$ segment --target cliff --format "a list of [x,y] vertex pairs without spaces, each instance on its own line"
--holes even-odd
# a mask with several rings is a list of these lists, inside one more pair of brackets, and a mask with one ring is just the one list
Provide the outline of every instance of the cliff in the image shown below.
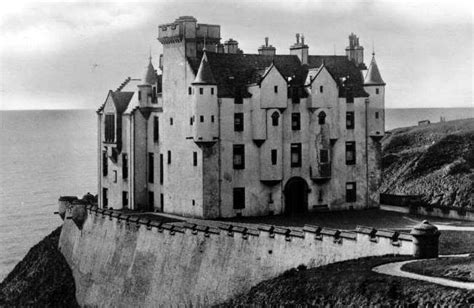
[[22,307],[26,306],[45,307],[79,307],[76,301],[74,279],[71,271],[64,257],[58,250],[58,244],[61,228],[59,227],[40,242],[30,249],[26,256],[15,267],[0,285],[0,307]]
[[474,190],[474,118],[420,126],[395,129],[386,134],[382,142],[383,156],[382,160],[383,170],[382,184],[379,192],[400,195],[421,195],[423,203],[435,206],[474,207],[471,201],[471,194]]

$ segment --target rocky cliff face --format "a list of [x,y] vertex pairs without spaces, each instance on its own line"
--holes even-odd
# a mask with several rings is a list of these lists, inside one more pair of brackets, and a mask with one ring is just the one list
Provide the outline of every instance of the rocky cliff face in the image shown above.
[[462,207],[474,207],[473,201],[471,200],[474,188],[474,119],[467,119],[427,125],[396,129],[388,133],[382,141],[383,156],[382,160],[383,168],[383,177],[380,192],[385,193],[405,195],[422,195],[424,203],[434,205]]

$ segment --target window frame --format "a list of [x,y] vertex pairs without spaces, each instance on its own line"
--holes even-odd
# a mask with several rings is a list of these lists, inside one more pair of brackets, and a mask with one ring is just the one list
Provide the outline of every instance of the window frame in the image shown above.
[[[346,165],[355,165],[356,163],[356,145],[355,141],[346,141],[346,146],[345,150],[346,156],[345,154],[346,161]],[[354,153],[351,155],[353,155],[352,159],[350,159],[349,154],[350,153]]]
[[198,164],[198,154],[195,150],[193,153],[193,166],[197,166]]
[[234,132],[243,132],[244,130],[244,113],[234,113]]
[[346,114],[346,129],[354,129],[355,127],[355,115],[354,111],[347,111]]
[[129,203],[128,191],[122,191],[122,207],[128,207]]
[[122,153],[122,179],[128,179],[128,153]]
[[292,131],[300,131],[301,129],[301,113],[296,113],[296,112],[291,114],[291,125]]
[[277,165],[278,161],[278,154],[277,149],[272,149],[271,152],[271,161],[272,165]]
[[154,183],[154,153],[150,152],[148,154],[148,183]]
[[154,116],[153,123],[153,139],[154,143],[157,143],[159,140],[159,118],[158,116]]
[[277,126],[279,125],[279,121],[280,115],[277,111],[274,111],[271,116],[272,120],[272,126]]
[[325,125],[326,123],[326,118],[327,116],[325,112],[324,111],[320,111],[322,112],[319,112],[318,117],[318,125]]
[[[356,182],[346,182],[346,202],[348,202],[352,203],[357,201],[357,189]],[[352,184],[352,188],[347,187]]]
[[[290,163],[292,168],[301,167],[302,165],[302,144],[300,143],[291,143],[290,148]],[[293,160],[294,154],[297,155],[297,161],[295,161]]]
[[[233,147],[233,169],[238,170],[246,169],[245,168],[245,145],[243,144],[234,144]],[[240,163],[236,163],[237,157],[239,157],[240,155]]]

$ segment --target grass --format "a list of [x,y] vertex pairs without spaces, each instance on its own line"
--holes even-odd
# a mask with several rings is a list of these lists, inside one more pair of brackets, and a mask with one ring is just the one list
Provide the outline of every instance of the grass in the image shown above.
[[447,230],[441,231],[439,249],[439,253],[444,255],[453,254],[457,254],[474,253],[474,232],[470,231],[445,231]]
[[474,255],[467,257],[454,257],[425,260],[409,263],[402,266],[402,270],[419,274],[450,279],[459,281],[470,282],[474,282]]
[[220,306],[247,306],[251,305],[262,306],[288,305],[319,306],[338,306],[343,307],[351,305],[355,307],[381,305],[388,307],[403,305],[409,305],[415,307],[423,307],[435,303],[452,306],[456,305],[467,306],[474,303],[474,295],[472,291],[441,286],[422,281],[380,274],[372,271],[373,267],[386,263],[406,260],[411,257],[393,256],[386,256],[382,257],[372,257],[336,263],[317,268],[299,271],[295,269],[287,272],[280,276],[263,282],[253,287],[250,291],[234,298]]

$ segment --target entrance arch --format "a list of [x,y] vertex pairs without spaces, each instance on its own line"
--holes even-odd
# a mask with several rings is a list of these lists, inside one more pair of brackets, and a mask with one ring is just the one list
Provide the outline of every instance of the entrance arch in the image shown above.
[[299,177],[293,177],[287,181],[284,191],[285,201],[285,214],[291,215],[298,214],[306,213],[308,208],[308,194],[309,188],[306,182],[303,178]]

